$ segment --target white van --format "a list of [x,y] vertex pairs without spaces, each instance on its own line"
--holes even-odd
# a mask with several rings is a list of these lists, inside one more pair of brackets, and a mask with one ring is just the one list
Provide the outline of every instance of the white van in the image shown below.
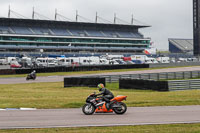
[[92,57],[88,57],[90,62],[90,65],[99,65],[100,63],[100,58],[97,56],[90,56]]
[[79,66],[80,59],[77,57],[69,57],[69,58],[71,61],[71,66]]
[[159,63],[170,63],[170,58],[168,57],[158,57],[157,60]]
[[37,57],[36,62],[39,67],[55,67],[57,64],[57,62],[55,58],[38,58]]
[[99,64],[99,59],[97,59],[93,57],[79,57],[79,64],[82,65],[95,65]]
[[57,58],[58,62],[58,65],[61,66],[71,66],[73,61],[73,59],[67,58]]
[[0,65],[6,65],[7,63],[6,58],[2,57],[0,57]]
[[11,64],[11,62],[16,61],[20,58],[16,57],[7,57],[6,60],[7,64]]
[[108,65],[109,64],[109,60],[105,59],[100,59],[99,64],[102,65]]
[[145,60],[145,64],[154,64],[159,62],[155,59],[157,58],[147,57]]

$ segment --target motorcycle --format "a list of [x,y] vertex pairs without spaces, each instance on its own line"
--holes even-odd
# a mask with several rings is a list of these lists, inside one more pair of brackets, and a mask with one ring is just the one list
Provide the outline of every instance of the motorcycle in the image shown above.
[[91,115],[95,112],[96,113],[111,113],[115,112],[117,114],[123,114],[127,111],[127,107],[125,103],[124,103],[120,101],[126,100],[127,96],[120,96],[114,97],[114,98],[110,100],[110,104],[108,109],[106,102],[102,100],[102,98],[101,97],[97,97],[96,94],[97,93],[92,93],[92,94],[88,96],[86,100],[86,104],[82,107],[82,110],[85,115]]
[[30,80],[31,79],[35,80],[36,78],[36,74],[35,73],[33,74],[28,74],[26,78],[26,80]]

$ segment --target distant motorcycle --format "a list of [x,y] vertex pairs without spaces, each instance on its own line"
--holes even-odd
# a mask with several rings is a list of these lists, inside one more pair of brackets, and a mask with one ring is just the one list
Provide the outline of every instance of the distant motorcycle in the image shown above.
[[102,100],[102,98],[101,97],[97,97],[94,92],[93,94],[92,92],[92,94],[88,96],[86,100],[86,104],[82,107],[82,110],[85,115],[91,115],[95,112],[96,113],[112,113],[113,111],[117,114],[124,114],[126,112],[127,108],[126,104],[120,101],[126,100],[127,96],[119,96],[115,97],[112,99],[110,101],[109,110],[106,106],[106,102]]
[[36,74],[37,73],[33,72],[29,74],[28,74],[26,78],[26,80],[31,80],[29,79],[35,80],[36,78]]

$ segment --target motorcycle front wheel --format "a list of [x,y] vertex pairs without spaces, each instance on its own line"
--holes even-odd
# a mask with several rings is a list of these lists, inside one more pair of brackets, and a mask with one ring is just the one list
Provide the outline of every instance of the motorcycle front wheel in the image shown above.
[[116,114],[123,114],[127,111],[127,107],[125,103],[121,102],[120,102],[116,105],[120,107],[114,107],[113,109]]
[[95,111],[95,107],[91,104],[85,104],[82,108],[83,113],[86,115],[92,115]]

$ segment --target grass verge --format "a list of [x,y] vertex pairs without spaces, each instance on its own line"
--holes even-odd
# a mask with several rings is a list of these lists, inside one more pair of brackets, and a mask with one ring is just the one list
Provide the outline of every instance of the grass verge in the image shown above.
[[[99,90],[95,88],[83,87],[79,87],[63,88],[63,82],[58,82],[56,83],[40,83],[20,84],[0,85],[0,108],[10,108],[29,107],[40,108],[44,109],[55,108],[77,108],[82,106],[85,102],[86,97],[91,93]],[[129,107],[132,106],[136,107],[140,106],[165,106],[196,105],[200,105],[200,90],[173,91],[171,92],[159,92],[147,90],[127,90],[118,88],[118,83],[110,83],[112,84],[107,84],[107,88],[111,90],[115,95],[127,95],[128,97],[126,103]]]
[[48,133],[53,133],[57,132],[62,133],[199,133],[200,131],[200,124],[173,124],[169,125],[151,125],[133,126],[125,126],[107,127],[92,127],[70,128],[57,128],[39,129],[20,129],[4,130],[0,130],[0,133]]

